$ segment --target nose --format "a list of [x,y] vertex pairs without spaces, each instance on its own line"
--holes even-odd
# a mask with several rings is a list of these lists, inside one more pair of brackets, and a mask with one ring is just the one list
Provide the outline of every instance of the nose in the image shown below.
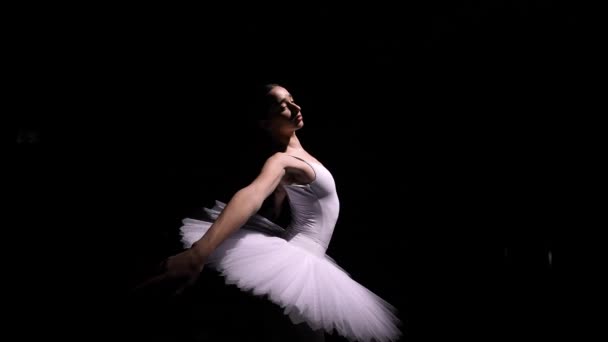
[[288,102],[288,106],[289,105],[291,109],[295,109],[296,114],[300,112],[301,111],[301,107],[294,102]]

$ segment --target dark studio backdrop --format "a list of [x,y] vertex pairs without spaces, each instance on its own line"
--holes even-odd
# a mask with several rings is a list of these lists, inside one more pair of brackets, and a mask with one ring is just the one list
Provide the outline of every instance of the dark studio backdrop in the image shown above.
[[227,201],[234,192],[251,181],[260,167],[259,140],[248,116],[250,89],[257,84],[274,81],[285,85],[303,108],[305,127],[298,134],[305,148],[333,172],[341,201],[341,214],[328,253],[358,281],[397,307],[407,340],[433,340],[444,337],[513,340],[524,336],[544,340],[562,332],[564,301],[556,300],[560,287],[556,223],[571,219],[560,208],[561,193],[554,186],[557,155],[568,151],[566,113],[572,105],[578,53],[584,46],[576,10],[552,1],[505,1],[475,2],[431,1],[424,5],[265,7],[256,15],[249,8],[231,9],[140,8],[86,9],[21,9],[10,33],[15,78],[8,95],[16,105],[6,132],[17,229],[9,229],[7,252],[24,251],[12,272],[26,282],[12,285],[29,305],[15,309],[16,317],[31,319],[31,307],[43,317],[74,298],[65,322],[43,331],[63,334],[79,321],[93,335],[127,336],[133,341],[148,340],[169,341],[214,336],[236,321],[226,336],[255,336],[257,326],[275,329],[270,308],[225,286],[212,270],[205,270],[200,282],[180,298],[132,296],[129,292],[161,258],[180,251],[178,231],[182,217],[197,215],[216,199]]

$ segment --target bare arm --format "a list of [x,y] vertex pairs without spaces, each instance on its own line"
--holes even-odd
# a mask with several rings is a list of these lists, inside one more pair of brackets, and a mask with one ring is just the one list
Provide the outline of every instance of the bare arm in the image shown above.
[[236,192],[224,209],[206,233],[199,241],[195,242],[192,248],[202,257],[206,258],[228,237],[246,223],[248,219],[256,213],[261,207],[265,199],[276,189],[284,175],[287,162],[286,158],[280,154],[275,154],[267,160],[258,176],[251,184]]
[[224,209],[203,237],[193,244],[193,247],[166,259],[161,264],[161,274],[155,276],[136,287],[140,289],[169,281],[175,281],[179,283],[176,292],[179,293],[195,282],[204,267],[207,258],[222,242],[243,225],[260,209],[265,199],[276,189],[286,172],[287,167],[301,168],[296,159],[287,157],[282,153],[277,153],[267,160],[258,176],[251,184],[236,192]]

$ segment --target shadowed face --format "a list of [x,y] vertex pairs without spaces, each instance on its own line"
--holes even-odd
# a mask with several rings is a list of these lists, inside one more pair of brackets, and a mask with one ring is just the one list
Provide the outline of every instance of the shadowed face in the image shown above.
[[274,86],[268,94],[269,98],[268,127],[269,129],[282,131],[289,130],[297,130],[303,127],[303,118],[301,112],[301,107],[296,104],[291,94],[284,88],[280,86]]

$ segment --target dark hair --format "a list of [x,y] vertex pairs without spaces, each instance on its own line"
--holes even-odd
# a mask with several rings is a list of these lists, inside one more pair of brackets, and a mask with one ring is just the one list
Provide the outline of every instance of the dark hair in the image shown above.
[[270,101],[269,92],[274,88],[281,85],[277,83],[267,83],[262,85],[259,85],[254,89],[251,100],[252,105],[251,112],[252,116],[256,121],[266,119],[268,118],[269,110],[271,104]]
[[260,127],[260,121],[269,118],[269,111],[272,99],[268,93],[274,88],[281,85],[274,82],[257,82],[244,85],[240,92],[243,97],[238,101],[244,103],[243,112],[245,121],[245,133],[251,143],[249,145],[258,151],[262,150],[266,150],[270,141],[268,134]]

